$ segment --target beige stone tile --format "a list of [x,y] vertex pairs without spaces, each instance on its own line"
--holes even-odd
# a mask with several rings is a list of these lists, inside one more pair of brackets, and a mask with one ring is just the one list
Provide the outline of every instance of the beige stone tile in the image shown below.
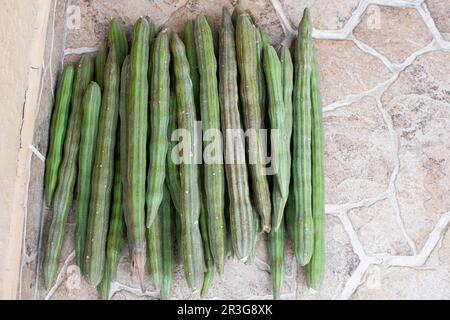
[[297,299],[305,300],[316,299],[337,299],[339,296],[346,282],[360,262],[358,256],[354,253],[348,237],[343,227],[338,218],[331,216],[327,216],[326,227],[326,273],[322,287],[319,292],[315,293],[311,292],[307,287],[304,277],[303,271],[300,267],[297,283],[298,284],[297,295]]
[[443,267],[447,272],[449,275],[450,273],[450,233],[447,229],[446,235],[445,233],[441,240],[441,241],[438,245],[437,253],[439,265]]
[[310,10],[313,27],[317,29],[334,30],[340,29],[344,27],[346,22],[349,20],[353,12],[357,7],[360,1],[361,0],[309,0],[300,2],[295,0],[281,0],[284,9],[291,22],[293,28],[296,29],[302,17],[303,11],[307,6]]
[[430,43],[432,39],[431,35],[420,15],[415,9],[403,9],[375,6],[373,5],[368,7],[359,25],[355,28],[354,33],[355,37],[384,55],[393,63],[401,63],[414,52]]
[[388,130],[377,107],[374,98],[365,98],[349,106],[338,109],[324,114],[325,145],[326,204],[340,204],[348,202],[355,202],[368,198],[374,197],[383,192],[387,189],[393,168],[393,147]]
[[450,41],[450,0],[428,0],[425,2],[438,29],[445,40]]
[[362,244],[366,254],[371,255],[379,254],[402,255],[404,256],[413,254],[395,219],[395,212],[389,200],[383,200],[367,208],[366,207],[356,208],[349,211],[348,215],[357,233],[359,239]]
[[320,68],[320,77],[323,101],[324,105],[344,99],[346,96],[358,94],[373,88],[390,78],[390,72],[382,62],[373,56],[363,52],[351,41],[343,41],[315,40],[315,46],[317,51]]
[[442,213],[450,210],[450,164],[449,160],[450,154],[450,90],[450,80],[447,76],[450,72],[449,60],[450,54],[442,52],[432,52],[419,57],[414,63],[400,74],[399,78],[382,97],[383,104],[392,119],[394,128],[400,139],[399,157],[400,161],[400,170],[396,183],[397,193],[402,216],[407,231],[417,245],[417,250],[421,249],[429,234]]

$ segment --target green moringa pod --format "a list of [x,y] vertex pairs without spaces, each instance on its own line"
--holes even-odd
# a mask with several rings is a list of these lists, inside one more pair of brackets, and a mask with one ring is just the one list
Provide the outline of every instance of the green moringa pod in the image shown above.
[[198,66],[197,54],[195,45],[195,41],[194,30],[195,20],[188,20],[185,24],[184,28],[182,32],[182,39],[185,45],[186,55],[190,68],[190,74],[194,95],[194,99],[196,107],[196,111],[198,116],[200,115],[200,78]]
[[80,139],[82,110],[81,105],[84,93],[86,88],[93,78],[93,62],[91,58],[87,56],[83,56],[76,70],[71,103],[72,104],[67,131],[64,143],[64,152],[59,172],[58,184],[53,199],[53,212],[47,240],[43,265],[45,282],[47,289],[52,286],[58,267],[58,261],[60,256],[65,234],[65,226],[72,203],[78,167],[78,155]]
[[121,138],[119,134],[118,142],[115,147],[116,151],[115,150],[114,179],[114,183],[113,187],[111,216],[109,222],[109,228],[107,241],[106,254],[103,277],[101,282],[98,288],[102,299],[106,300],[109,298],[110,284],[116,279],[118,264],[119,264],[125,241],[125,226],[123,206],[123,200],[122,179],[121,172],[122,168],[120,160],[120,140]]
[[245,141],[238,104],[238,70],[236,58],[235,35],[234,29],[229,11],[224,7],[222,26],[220,32],[219,73],[219,89],[220,95],[222,128],[224,135],[224,144],[225,166],[229,199],[230,229],[232,245],[236,254],[242,259],[248,256],[251,248],[253,233],[253,208],[250,200],[250,196],[247,167],[245,159]]
[[213,150],[214,158],[209,160],[206,158],[203,167],[203,176],[204,188],[206,195],[205,201],[208,219],[208,230],[211,252],[220,274],[223,270],[225,255],[225,234],[226,230],[225,225],[224,211],[225,203],[225,181],[223,165],[223,146],[222,137],[220,134],[220,110],[217,79],[217,64],[215,56],[212,32],[207,20],[204,16],[200,16],[196,19],[194,31],[196,47],[200,78],[200,105],[202,126],[204,134],[204,151],[206,155],[208,150]]
[[163,198],[163,193],[166,170],[166,158],[168,147],[168,127],[169,123],[170,77],[169,67],[170,61],[169,35],[167,29],[163,29],[158,35],[153,46],[152,61],[152,65],[153,71],[151,83],[150,114],[150,127],[151,135],[149,147],[149,162],[147,180],[147,193],[146,197],[147,211],[147,228],[150,227],[157,214],[158,210]]
[[128,53],[128,42],[124,31],[121,24],[115,19],[112,19],[110,22],[108,32],[108,36],[109,48],[113,45],[115,46],[116,50],[117,63],[119,68],[121,67],[124,60]]
[[46,160],[45,181],[45,196],[48,207],[52,205],[53,195],[58,183],[59,171],[63,153],[63,149],[70,109],[70,104],[72,93],[74,74],[74,68],[71,66],[67,66],[62,73],[58,81],[56,99],[54,109],[51,120],[49,148]]
[[116,139],[116,131],[118,122],[119,106],[119,68],[117,62],[115,45],[111,45],[105,67],[104,90],[98,128],[97,140],[92,175],[92,187],[89,208],[89,214],[84,255],[84,270],[88,283],[96,287],[102,280],[104,267],[110,210],[114,177],[114,162]]
[[196,114],[192,84],[189,73],[189,64],[186,57],[185,48],[183,43],[177,34],[172,34],[171,49],[174,61],[174,69],[176,81],[177,107],[177,116],[179,129],[183,129],[185,134],[189,135],[190,141],[184,142],[184,146],[188,148],[187,153],[180,165],[180,179],[181,209],[180,216],[182,233],[181,238],[185,275],[188,285],[194,290],[200,290],[203,284],[203,281],[205,269],[201,235],[199,228],[200,201],[199,196],[199,185],[198,181],[199,173],[198,165],[194,162],[196,152],[194,144],[196,140],[195,127]]
[[149,53],[149,24],[145,18],[139,18],[135,24],[133,32],[131,53],[130,58],[130,82],[129,95],[127,109],[127,169],[126,203],[125,218],[127,226],[127,236],[131,253],[132,266],[134,273],[138,275],[142,286],[145,272],[146,252],[145,223],[145,202],[146,180],[147,139],[148,117],[148,75]]
[[253,188],[252,193],[256,208],[262,219],[263,230],[269,233],[271,226],[271,208],[270,193],[265,171],[264,147],[261,135],[262,121],[260,101],[259,97],[258,82],[254,80],[258,78],[258,58],[255,35],[255,29],[247,15],[243,14],[237,19],[236,36],[236,41],[237,59],[240,73],[240,88],[245,125],[247,130],[251,130],[253,137],[249,144],[249,160],[250,174]]
[[295,57],[295,72],[294,91],[293,114],[293,143],[292,174],[296,217],[294,229],[294,252],[297,259],[301,265],[305,265],[309,262],[313,249],[314,235],[311,207],[311,103],[310,77],[311,79],[311,49],[312,45],[311,32],[312,29],[308,9],[305,9],[303,16],[299,26]]
[[322,101],[320,91],[319,70],[315,51],[313,48],[313,67],[311,75],[311,84],[312,126],[312,213],[314,224],[314,247],[313,254],[310,261],[306,266],[305,271],[305,276],[308,287],[318,290],[322,284],[325,273],[325,228],[324,189],[324,144],[322,114]]
[[89,208],[89,203],[91,195],[91,181],[94,158],[97,138],[99,117],[101,104],[101,89],[97,83],[91,82],[86,91],[82,104],[81,134],[80,141],[78,163],[77,197],[76,210],[76,223],[74,241],[75,252],[77,264],[81,269],[83,267],[84,251]]

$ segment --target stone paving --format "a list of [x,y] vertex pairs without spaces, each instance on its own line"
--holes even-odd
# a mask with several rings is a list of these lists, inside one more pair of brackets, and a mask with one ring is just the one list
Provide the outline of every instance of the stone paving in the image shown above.
[[[450,219],[450,0],[247,0],[240,3],[253,10],[259,23],[269,29],[272,44],[291,43],[304,6],[310,6],[314,29],[313,35],[318,53],[324,105],[324,120],[326,147],[327,273],[320,293],[306,289],[302,269],[294,262],[289,244],[286,259],[286,274],[282,299],[450,299],[450,235],[447,231]],[[61,267],[56,284],[50,291],[44,291],[39,269],[41,255],[40,244],[44,235],[47,211],[42,205],[42,177],[49,113],[55,74],[62,64],[76,61],[82,53],[97,51],[103,45],[109,18],[115,17],[125,24],[129,33],[134,20],[141,15],[151,16],[158,25],[166,24],[178,31],[186,19],[202,14],[210,15],[218,26],[222,6],[232,7],[233,1],[181,0],[134,0],[132,7],[129,1],[85,0],[72,1],[56,0],[49,33],[49,44],[38,128],[33,147],[32,172],[29,190],[28,214],[22,273],[21,297],[27,299],[96,299],[98,294],[81,277],[74,263],[73,240],[74,216],[69,217],[67,237],[60,263]],[[260,245],[255,265],[248,266],[238,260],[227,260],[224,275],[216,278],[207,299],[271,299],[270,269],[264,240]],[[125,254],[120,263],[118,278],[112,287],[111,299],[158,299],[159,295],[148,281],[144,294],[129,273],[129,259]],[[198,299],[198,294],[191,292],[185,284],[181,268],[177,266],[173,298],[178,299]]]

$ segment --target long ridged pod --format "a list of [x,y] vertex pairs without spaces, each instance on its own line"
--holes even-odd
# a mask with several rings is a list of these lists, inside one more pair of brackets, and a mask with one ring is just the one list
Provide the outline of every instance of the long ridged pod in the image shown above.
[[149,228],[156,216],[163,197],[163,189],[166,172],[166,158],[168,147],[168,126],[169,122],[170,78],[170,74],[169,70],[170,60],[169,35],[167,29],[163,29],[158,35],[153,46],[152,60],[153,72],[151,84],[150,115],[150,129],[149,162],[147,180],[147,193],[146,197],[147,211],[147,219],[146,226]]
[[98,128],[98,132],[95,157],[92,175],[92,188],[89,209],[89,215],[85,247],[85,251],[84,270],[88,283],[94,286],[98,285],[102,279],[103,273],[106,249],[106,242],[108,231],[108,224],[110,213],[112,190],[114,179],[114,162],[116,139],[116,131],[118,122],[119,108],[119,68],[117,64],[117,60],[115,47],[113,44],[110,48],[105,69],[104,90]]
[[160,221],[161,219],[162,237],[162,277],[160,294],[162,299],[165,300],[170,299],[172,293],[174,273],[174,254],[175,232],[174,221],[175,223],[175,211],[172,204],[170,194],[165,184],[164,187],[164,194],[162,203],[160,207],[161,214]]
[[120,160],[120,150],[121,146],[120,139],[120,134],[118,140],[119,144],[116,145],[115,166],[112,202],[111,217],[109,223],[109,228],[107,242],[105,266],[102,280],[98,288],[101,298],[105,300],[109,298],[110,286],[111,282],[116,279],[118,265],[121,257],[125,241],[124,234],[125,236],[125,224],[123,210],[123,196],[121,170],[122,168]]
[[67,66],[62,73],[58,81],[56,100],[51,122],[49,148],[46,160],[45,181],[45,197],[48,206],[51,206],[53,198],[54,192],[57,186],[60,166],[63,154],[63,149],[70,109],[70,103],[72,94],[74,74],[74,68],[71,66]]
[[130,60],[130,81],[129,98],[127,108],[127,113],[128,117],[127,122],[127,192],[125,218],[127,226],[127,235],[131,256],[133,272],[138,275],[142,286],[145,272],[146,252],[145,225],[145,205],[146,173],[148,113],[148,73],[149,51],[149,24],[145,18],[139,18],[134,27]]
[[128,101],[130,85],[130,54],[124,60],[121,70],[120,88],[119,97],[119,142],[120,146],[119,149],[119,153],[121,168],[121,172],[123,196],[123,201],[124,221],[126,216],[128,216],[129,208],[127,205],[128,193],[128,186],[127,165],[128,153],[127,149],[128,135],[127,125],[128,107]]
[[257,250],[261,239],[264,232],[261,231],[261,219],[259,215],[255,212],[254,211],[253,226],[253,234],[251,246],[249,255],[248,256],[244,261],[246,265],[253,265],[257,256]]
[[43,265],[46,288],[50,288],[53,283],[57,269],[65,234],[65,225],[72,203],[78,167],[78,158],[79,144],[80,140],[82,108],[81,104],[84,92],[93,77],[93,64],[91,59],[87,56],[83,56],[76,70],[71,103],[72,105],[64,145],[64,152],[62,162],[59,171],[58,185],[53,198],[53,213],[48,235]]
[[187,131],[191,137],[190,143],[183,143],[189,148],[188,153],[190,157],[180,164],[180,179],[181,209],[180,218],[182,226],[182,235],[181,242],[183,247],[182,251],[183,255],[185,275],[188,285],[195,290],[200,290],[203,284],[204,273],[205,271],[202,243],[199,227],[199,215],[200,211],[199,188],[198,180],[199,174],[198,165],[194,163],[195,155],[195,148],[193,144],[192,137],[195,139],[195,125],[196,115],[192,85],[189,74],[189,64],[187,60],[184,45],[177,34],[173,34],[171,42],[171,48],[174,60],[174,69],[176,78],[177,110],[178,127]]
[[107,55],[107,51],[104,49],[100,49],[95,59],[95,81],[100,87],[103,92],[104,86],[104,68],[106,63]]
[[77,264],[81,269],[83,267],[84,251],[88,218],[90,195],[91,197],[91,181],[94,158],[96,145],[99,119],[101,104],[101,90],[97,83],[91,82],[85,93],[82,104],[81,133],[79,151],[79,164],[77,186],[76,223],[74,241],[75,252]]
[[200,78],[198,66],[197,54],[195,45],[195,41],[194,30],[195,20],[190,20],[185,23],[184,28],[182,32],[182,38],[185,45],[186,55],[188,61],[190,66],[190,74],[194,95],[194,99],[196,107],[197,116],[200,116]]
[[[253,237],[253,226],[254,214],[250,198],[247,167],[245,159],[245,142],[238,105],[238,74],[236,57],[235,36],[234,29],[229,11],[224,7],[222,26],[220,33],[219,78],[219,89],[220,95],[222,128],[224,135],[224,144],[225,166],[228,192],[230,204],[229,210],[230,216],[230,230],[233,249],[239,258],[246,258],[249,254]],[[233,135],[237,132],[237,136]]]
[[247,130],[253,129],[253,138],[249,147],[249,161],[250,173],[252,180],[252,195],[256,205],[257,211],[262,217],[263,230],[269,233],[271,224],[271,207],[269,186],[265,175],[264,154],[264,147],[261,136],[260,130],[262,126],[261,108],[259,104],[259,94],[257,80],[257,72],[258,57],[256,47],[255,30],[249,19],[245,14],[238,17],[236,32],[236,40],[237,58],[240,74],[240,79],[241,83],[240,87],[244,118],[245,125]]
[[291,161],[290,144],[292,129],[292,108],[285,105],[284,100],[284,81],[283,66],[274,48],[267,44],[264,50],[264,66],[266,78],[269,101],[269,114],[271,129],[276,131],[272,131],[271,151],[273,164],[276,173],[273,182],[272,198],[273,208],[272,228],[277,230],[281,223],[286,203],[288,198],[291,170]]
[[116,50],[117,63],[120,69],[123,62],[128,53],[128,42],[124,31],[120,23],[116,19],[112,19],[110,22],[108,32],[108,38],[109,48],[113,45],[115,46]]
[[181,213],[181,204],[180,185],[179,166],[172,160],[172,151],[178,143],[176,141],[172,141],[172,134],[177,128],[177,108],[175,90],[172,90],[172,86],[175,86],[171,82],[171,87],[169,109],[169,118],[168,131],[167,129],[169,144],[166,159],[167,164],[166,167],[166,183],[169,190],[171,198],[177,213]]
[[218,59],[219,51],[219,34],[215,29],[215,27],[213,19],[211,16],[205,16],[206,19],[211,30],[212,35],[213,39],[214,52],[216,57],[216,59]]
[[280,298],[283,282],[285,270],[285,229],[283,219],[277,231],[272,229],[269,235],[269,251],[271,263],[270,262],[271,269],[271,273],[273,289],[273,298],[278,299]]
[[292,173],[296,218],[294,229],[294,251],[296,258],[301,265],[306,265],[310,260],[313,250],[314,234],[311,207],[311,102],[310,98],[311,58],[311,31],[312,29],[310,21],[308,9],[305,9],[298,31],[299,37],[297,41],[296,51],[295,72],[294,92],[293,115],[293,159],[292,163],[293,167]]
[[244,10],[240,4],[238,0],[234,7],[233,12],[231,17],[232,21],[234,27],[236,27],[237,21],[239,16],[243,13],[244,13]]
[[[210,244],[210,248],[220,274],[222,273],[225,259],[225,220],[224,215],[225,199],[225,181],[223,165],[223,146],[222,137],[220,133],[220,111],[217,78],[217,64],[214,49],[212,32],[208,23],[204,16],[200,16],[196,19],[194,31],[199,68],[200,78],[200,103],[202,126],[205,135],[204,139],[210,139],[210,142],[204,144],[204,150],[213,150],[214,158],[210,160],[209,164],[206,158],[203,168],[204,188],[206,195],[205,202],[208,215],[208,229]],[[213,133],[212,135],[208,137],[209,133]]]
[[[153,46],[157,30],[156,26],[153,20],[149,17],[148,16],[149,32],[149,59],[148,70],[148,74],[149,88],[151,84],[152,74],[153,76],[152,62],[153,56],[152,58]],[[150,94],[149,97],[150,99]]]
[[325,273],[325,225],[326,219],[324,205],[324,142],[322,116],[322,101],[320,92],[319,69],[315,51],[313,48],[313,67],[311,75],[311,83],[312,123],[312,212],[314,224],[314,249],[313,254],[309,263],[305,269],[305,276],[308,287],[318,290],[322,284]]

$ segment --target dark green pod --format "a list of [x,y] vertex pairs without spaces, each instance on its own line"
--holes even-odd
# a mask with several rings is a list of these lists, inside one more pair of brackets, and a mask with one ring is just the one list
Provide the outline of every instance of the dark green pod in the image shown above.
[[148,74],[149,52],[149,24],[145,18],[139,18],[134,27],[130,60],[130,83],[129,96],[127,108],[127,169],[126,203],[125,218],[127,226],[127,236],[131,253],[132,267],[135,274],[137,274],[142,285],[145,272],[146,250],[145,228],[146,168],[147,149],[148,107]]
[[209,235],[208,220],[208,214],[205,206],[202,200],[200,210],[200,229],[203,245],[204,254],[206,270],[204,277],[203,283],[200,294],[201,298],[203,298],[206,296],[213,281],[215,272],[215,265],[210,243],[211,243]]
[[74,68],[71,66],[67,66],[59,77],[57,88],[56,100],[51,121],[49,148],[46,160],[45,183],[45,196],[48,207],[52,205],[53,195],[58,183],[59,171],[63,154],[63,149],[70,109],[70,103],[72,94],[74,74]]
[[181,211],[180,216],[182,232],[182,236],[181,240],[185,274],[188,285],[195,290],[200,290],[203,284],[205,268],[202,241],[199,228],[199,216],[200,212],[199,185],[198,180],[199,174],[198,165],[194,162],[196,150],[194,146],[195,136],[195,126],[196,114],[192,84],[189,73],[189,64],[187,60],[184,45],[177,34],[173,34],[171,42],[171,49],[174,60],[174,68],[176,80],[177,108],[178,106],[177,116],[179,129],[185,129],[184,133],[189,133],[191,140],[186,143],[188,148],[188,155],[180,165],[180,177]]
[[[208,215],[208,230],[211,250],[217,267],[220,273],[222,272],[225,258],[225,220],[224,215],[225,199],[225,181],[223,165],[223,161],[222,136],[219,134],[212,137],[213,138],[208,144],[204,143],[205,154],[207,149],[213,149],[216,156],[209,164],[206,158],[203,167],[204,188],[206,196],[205,200],[206,208]],[[208,133],[214,131],[220,133],[220,111],[217,78],[217,65],[214,50],[212,31],[204,15],[196,18],[194,33],[195,37],[197,56],[199,66],[200,82],[200,105],[202,125],[205,141],[208,137]]]
[[196,107],[196,111],[198,116],[200,115],[200,77],[199,73],[198,66],[197,54],[195,44],[194,27],[195,23],[194,20],[188,20],[185,24],[182,34],[182,38],[185,45],[186,55],[190,68],[190,74],[194,95],[194,99]]
[[124,31],[121,24],[115,19],[112,19],[110,22],[108,32],[108,37],[109,47],[115,46],[116,49],[117,63],[120,69],[123,62],[128,53],[128,42]]
[[325,225],[326,219],[325,215],[324,186],[324,144],[322,116],[322,101],[320,92],[319,69],[314,48],[312,52],[313,67],[311,75],[311,85],[312,123],[312,213],[314,224],[314,247],[313,254],[310,261],[306,266],[305,271],[305,276],[308,287],[318,290],[322,284],[325,273]]
[[98,128],[98,132],[92,177],[92,188],[89,209],[89,215],[86,239],[85,250],[84,270],[88,283],[94,286],[98,285],[102,279],[105,259],[106,243],[110,213],[112,190],[114,179],[114,160],[119,109],[119,69],[117,64],[117,60],[115,46],[112,45],[109,52],[105,69],[105,89],[103,95],[102,104]]
[[[236,58],[235,35],[230,13],[224,7],[222,26],[220,33],[219,76],[219,88],[220,96],[222,129],[224,136],[225,169],[226,173],[228,193],[230,203],[229,210],[230,229],[232,245],[236,254],[239,258],[243,259],[249,255],[251,246],[253,241],[253,211],[250,196],[247,167],[245,157],[245,138],[243,132],[238,104],[238,70]],[[237,138],[234,133],[238,134]]]
[[151,82],[150,125],[151,136],[149,147],[149,162],[147,180],[147,193],[146,197],[147,211],[147,229],[151,226],[160,206],[163,197],[163,193],[166,170],[166,158],[168,146],[168,126],[169,122],[170,76],[169,68],[170,60],[169,37],[167,29],[163,29],[158,35],[153,47],[152,59],[153,73]]
[[81,135],[80,139],[79,156],[78,160],[79,164],[77,186],[76,223],[74,241],[75,252],[77,264],[82,269],[83,263],[87,224],[88,220],[89,204],[91,193],[91,180],[97,137],[99,117],[101,105],[101,90],[97,83],[91,82],[86,91],[82,104]]
[[95,59],[95,82],[100,86],[101,90],[102,92],[104,88],[104,69],[106,62],[107,56],[107,52],[105,49],[101,49],[98,53]]
[[55,192],[53,200],[53,213],[48,235],[43,265],[45,282],[47,289],[52,286],[58,267],[58,261],[60,256],[65,234],[65,226],[72,203],[78,168],[78,155],[80,139],[82,109],[81,104],[84,92],[86,88],[93,78],[93,61],[87,56],[83,56],[76,70],[72,97],[71,101],[72,105],[64,146],[64,150],[63,159],[59,171],[58,185]]
[[303,266],[309,262],[313,251],[313,224],[311,202],[311,103],[310,95],[311,61],[311,48],[312,44],[311,33],[312,28],[310,21],[308,9],[305,9],[302,19],[300,23],[298,33],[299,37],[297,41],[296,50],[294,94],[293,113],[293,153],[292,164],[293,168],[292,173],[295,207],[296,216],[294,229],[294,253],[299,263]]
[[270,193],[265,171],[264,147],[261,135],[262,121],[260,101],[259,97],[258,82],[254,80],[258,78],[258,58],[255,35],[255,29],[247,15],[240,15],[237,21],[236,38],[237,59],[240,73],[240,88],[245,125],[247,130],[251,129],[252,136],[252,143],[249,144],[249,161],[250,173],[252,184],[252,195],[258,212],[262,219],[263,230],[269,233],[271,226],[271,208]]

